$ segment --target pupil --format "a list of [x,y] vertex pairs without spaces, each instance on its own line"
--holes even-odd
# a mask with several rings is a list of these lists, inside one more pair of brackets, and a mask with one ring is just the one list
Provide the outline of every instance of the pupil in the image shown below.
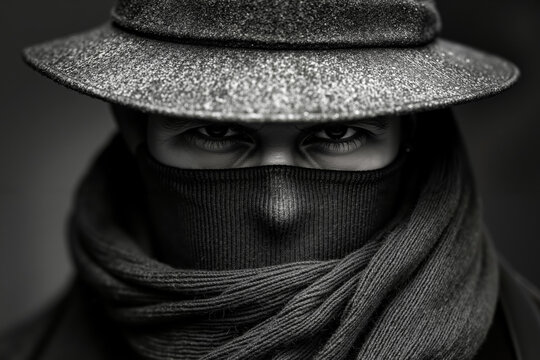
[[220,138],[218,137],[224,137],[227,133],[229,128],[228,127],[224,125],[217,124],[215,125],[211,125],[206,127],[206,130],[209,136]]
[[330,139],[337,140],[341,139],[347,132],[348,127],[343,125],[336,125],[328,127],[325,129],[325,133]]

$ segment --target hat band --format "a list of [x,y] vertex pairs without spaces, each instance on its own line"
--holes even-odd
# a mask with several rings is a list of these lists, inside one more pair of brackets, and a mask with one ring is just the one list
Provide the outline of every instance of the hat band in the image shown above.
[[440,19],[433,0],[266,0],[119,0],[112,14],[114,23],[122,27],[145,35],[165,37],[171,40],[183,42],[201,41],[206,43],[273,48],[302,47],[315,48],[391,46],[412,46],[425,44],[436,38],[441,26]]

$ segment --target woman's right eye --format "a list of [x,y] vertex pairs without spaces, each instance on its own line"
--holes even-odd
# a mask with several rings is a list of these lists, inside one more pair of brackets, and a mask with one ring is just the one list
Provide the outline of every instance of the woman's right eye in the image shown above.
[[184,140],[200,149],[215,152],[223,152],[236,151],[253,145],[253,140],[248,131],[238,126],[234,126],[226,124],[213,124],[209,125],[197,127],[183,133]]
[[343,141],[354,137],[360,130],[350,126],[342,125],[334,125],[332,126],[327,126],[312,135],[316,138],[326,140],[339,141]]
[[221,124],[213,124],[215,125],[210,125],[202,127],[196,129],[199,133],[210,138],[219,139],[227,138],[236,136],[241,134],[241,131],[230,126]]

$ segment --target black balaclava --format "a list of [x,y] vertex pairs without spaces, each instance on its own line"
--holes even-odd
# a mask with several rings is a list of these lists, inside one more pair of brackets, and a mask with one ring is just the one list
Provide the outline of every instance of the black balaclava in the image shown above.
[[362,246],[392,217],[399,202],[401,180],[407,153],[402,150],[391,164],[381,169],[365,171],[346,171],[314,169],[278,165],[247,168],[208,170],[183,169],[166,166],[156,161],[143,143],[137,150],[137,158],[147,192],[152,236],[152,244],[155,255],[159,260],[179,268],[214,270],[226,270],[259,267],[306,260],[325,260],[341,258]]

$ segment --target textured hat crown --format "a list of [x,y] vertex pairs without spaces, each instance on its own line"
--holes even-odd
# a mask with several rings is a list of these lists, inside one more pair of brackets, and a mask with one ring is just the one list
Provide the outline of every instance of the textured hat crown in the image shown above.
[[149,35],[165,37],[171,40],[183,42],[201,42],[217,44],[270,47],[329,47],[412,46],[425,44],[433,40],[440,30],[441,25],[440,18],[433,0],[151,0],[119,0],[112,14],[114,23],[126,29]]

